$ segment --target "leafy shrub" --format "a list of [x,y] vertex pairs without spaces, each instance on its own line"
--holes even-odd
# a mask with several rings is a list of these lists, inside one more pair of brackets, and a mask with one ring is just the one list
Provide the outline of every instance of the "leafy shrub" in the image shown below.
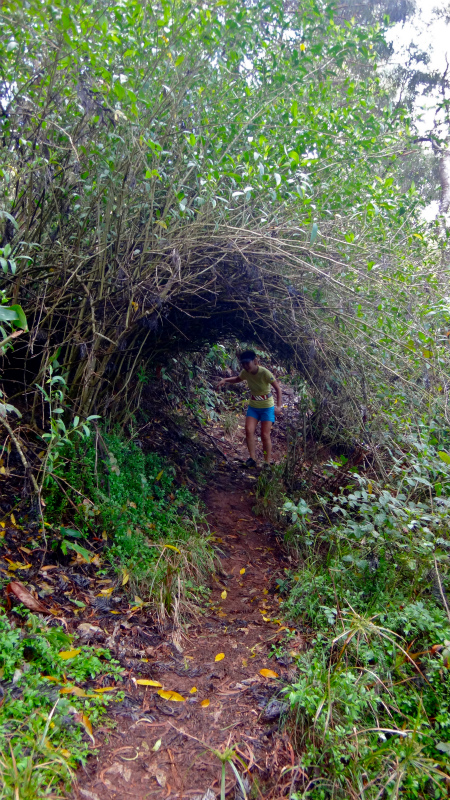
[[[27,800],[47,796],[52,788],[70,781],[73,768],[79,760],[84,763],[89,749],[85,728],[98,723],[108,702],[106,695],[82,690],[78,685],[102,675],[116,680],[121,677],[122,671],[117,662],[112,660],[108,650],[85,646],[75,647],[71,658],[62,658],[60,652],[72,652],[72,636],[67,635],[61,627],[48,627],[27,610],[23,612],[23,627],[10,622],[4,612],[0,609],[0,666],[2,697],[0,708],[0,775],[3,785],[2,798],[20,798]],[[77,694],[70,693],[72,688],[76,688]]]
[[[287,536],[298,538],[298,550],[304,557],[302,569],[279,587],[287,593],[283,612],[315,631],[311,649],[297,658],[300,677],[288,690],[304,775],[315,776],[296,797],[316,799],[357,797],[372,800],[380,798],[443,798],[448,796],[445,756],[450,753],[450,680],[449,659],[450,617],[446,595],[449,538],[448,513],[450,502],[449,468],[436,442],[422,434],[421,441],[409,436],[408,453],[397,459],[388,484],[353,472],[337,495],[330,493],[314,499],[318,512],[330,521],[327,527],[306,524],[310,510],[304,499],[284,502],[284,511],[292,521]],[[325,467],[331,478],[341,464],[331,462]]]
[[[133,441],[125,440],[117,433],[104,433],[100,438],[100,445],[93,439],[77,442],[66,449],[64,460],[55,472],[55,479],[47,498],[46,514],[49,521],[61,523],[67,517],[86,537],[91,532],[106,536],[108,541],[107,556],[117,571],[129,577],[129,587],[143,597],[159,599],[162,609],[171,610],[175,594],[179,597],[186,579],[191,578],[199,582],[213,565],[208,539],[202,531],[206,523],[198,501],[184,486],[176,486],[174,482],[175,468],[154,453],[145,453]],[[77,511],[74,517],[71,501],[76,505]]]

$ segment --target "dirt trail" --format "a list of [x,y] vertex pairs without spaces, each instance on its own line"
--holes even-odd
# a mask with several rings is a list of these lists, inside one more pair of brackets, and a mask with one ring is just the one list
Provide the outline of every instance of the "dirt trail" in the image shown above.
[[[290,679],[288,660],[269,658],[271,647],[284,636],[280,629],[276,578],[282,575],[286,562],[269,524],[253,515],[252,481],[243,470],[227,471],[204,496],[221,566],[212,584],[211,605],[202,618],[187,627],[178,650],[169,637],[156,636],[154,624],[148,626],[137,616],[125,623],[152,646],[146,648],[148,662],[133,662],[126,685],[126,700],[116,708],[116,730],[95,732],[98,753],[78,775],[78,785],[73,795],[81,800],[117,800],[131,797],[137,800],[148,798],[212,800],[220,795],[221,762],[211,751],[235,745],[237,753],[250,768],[247,778],[262,799],[283,797],[282,785],[277,782],[283,766],[293,766],[293,752],[286,736],[278,731],[282,699],[276,699],[282,683],[260,675],[262,668],[274,669],[282,680]],[[134,685],[133,678],[151,678],[186,697],[186,702],[173,702],[161,699],[154,688]],[[233,791],[237,781],[227,765],[227,791],[230,797],[242,797]],[[299,635],[291,645],[299,650],[303,644]],[[214,661],[219,653],[225,654],[221,660]]]

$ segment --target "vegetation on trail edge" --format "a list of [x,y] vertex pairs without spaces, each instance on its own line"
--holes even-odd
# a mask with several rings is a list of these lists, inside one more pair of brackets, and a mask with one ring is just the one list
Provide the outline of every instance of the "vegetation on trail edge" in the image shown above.
[[119,434],[98,431],[98,435],[66,446],[50,479],[46,499],[46,519],[59,534],[53,538],[53,547],[74,549],[86,536],[95,535],[105,540],[104,560],[111,564],[125,590],[138,596],[136,602],[151,601],[156,604],[161,618],[167,613],[178,615],[182,604],[195,596],[196,587],[202,584],[213,567],[206,523],[199,500],[184,486],[176,486],[174,482],[175,468],[155,453],[144,453],[141,447]]
[[0,708],[0,780],[2,784],[2,799],[34,800],[39,797],[59,797],[62,789],[71,785],[76,765],[85,762],[93,741],[93,729],[105,716],[107,703],[121,698],[120,687],[109,685],[122,680],[122,670],[117,662],[111,659],[107,649],[74,644],[72,636],[67,635],[62,627],[48,625],[40,618],[19,607],[14,622],[9,621],[4,612],[0,610],[0,665],[2,694]]
[[[298,748],[303,791],[291,797],[321,800],[328,798],[443,798],[448,796],[450,739],[450,613],[447,595],[448,575],[450,488],[449,434],[436,421],[416,427],[405,422],[405,437],[390,463],[390,475],[378,476],[370,466],[362,471],[345,457],[332,459],[322,466],[322,478],[329,491],[313,491],[311,485],[289,500],[281,477],[286,464],[276,467],[272,482],[262,475],[258,488],[260,508],[265,498],[276,504],[286,519],[285,543],[298,558],[297,569],[288,572],[278,587],[284,596],[283,616],[304,631],[310,644],[305,653],[294,655],[299,677],[285,691],[292,710],[290,727]],[[289,634],[285,646],[289,653]]]

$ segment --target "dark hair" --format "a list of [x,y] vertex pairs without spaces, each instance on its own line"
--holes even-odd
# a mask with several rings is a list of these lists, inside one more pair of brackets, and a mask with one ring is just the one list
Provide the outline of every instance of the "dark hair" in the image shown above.
[[252,350],[247,350],[240,354],[239,359],[241,363],[245,361],[253,361],[256,357],[256,353]]

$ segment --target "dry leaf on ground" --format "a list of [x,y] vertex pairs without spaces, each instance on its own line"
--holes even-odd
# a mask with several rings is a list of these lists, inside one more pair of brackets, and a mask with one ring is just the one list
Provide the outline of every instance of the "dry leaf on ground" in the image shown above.
[[47,613],[45,606],[40,601],[35,599],[22,583],[18,581],[11,581],[6,588],[7,593],[12,594],[29,609],[38,613]]
[[135,680],[136,684],[145,686],[162,687],[161,683],[157,681],[148,679],[139,679]]
[[225,658],[225,654],[224,653],[220,653],[216,655],[214,660],[217,662],[223,660]]
[[75,648],[77,649],[72,649],[65,651],[60,651],[58,655],[61,659],[66,660],[70,659],[76,656],[81,652],[81,648]]
[[185,699],[182,695],[175,691],[161,689],[157,693],[161,698],[175,702],[185,702]]
[[272,670],[268,669],[262,669],[261,668],[260,673],[263,677],[272,678],[277,678],[279,677],[278,673]]

